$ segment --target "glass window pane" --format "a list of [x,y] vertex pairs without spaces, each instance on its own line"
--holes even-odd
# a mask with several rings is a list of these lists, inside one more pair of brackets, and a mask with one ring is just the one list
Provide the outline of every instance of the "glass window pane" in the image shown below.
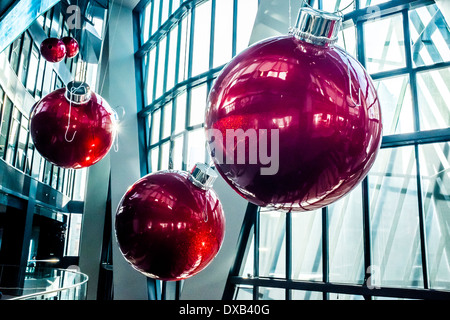
[[19,132],[18,142],[17,147],[17,153],[15,166],[20,170],[24,169],[26,153],[28,133],[28,120],[23,116],[22,116],[20,129]]
[[236,53],[240,52],[249,46],[250,37],[252,32],[255,19],[258,8],[258,0],[238,0],[237,17],[237,30],[236,37],[237,35],[236,44]]
[[32,52],[30,56],[30,61],[28,69],[28,73],[26,83],[26,88],[33,94],[34,94],[36,83],[37,71],[38,73],[39,58],[40,56],[38,48],[35,46],[32,47]]
[[205,163],[205,154],[206,142],[204,131],[202,128],[188,132],[188,140],[187,161],[187,165],[186,170],[189,171],[193,168],[196,163]]
[[75,174],[74,180],[75,179],[74,183],[75,183],[73,190],[73,199],[76,200],[84,200],[85,194],[85,192],[87,171],[86,167],[82,169],[77,169],[75,172],[74,170]]
[[170,1],[165,0],[161,0],[162,2],[162,11],[161,24],[162,26],[167,19],[169,14],[169,7]]
[[186,92],[184,92],[177,96],[176,101],[176,120],[174,134],[179,133],[186,129],[186,113],[187,103],[186,99],[187,95]]
[[160,170],[165,170],[169,169],[170,151],[170,141],[161,145],[161,165],[159,169]]
[[273,211],[263,208],[260,211],[260,217],[259,262],[259,276],[266,277],[286,278],[286,268],[285,263],[286,259],[285,234],[286,227],[285,223],[286,219],[286,213],[279,211]]
[[259,287],[259,299],[264,300],[281,300],[285,299],[285,289],[280,288],[264,287]]
[[181,35],[179,51],[179,73],[178,82],[182,82],[182,81],[187,79],[188,67],[189,51],[190,35],[191,15],[189,11],[186,16],[183,17],[179,25],[181,28]]
[[43,79],[46,61],[45,60],[43,57],[40,57],[39,61],[39,65],[37,75],[35,93],[35,97],[38,101],[42,96],[42,93]]
[[158,47],[159,52],[158,53],[158,59],[157,76],[155,99],[159,98],[164,92],[165,88],[165,73],[166,51],[166,45],[167,39],[165,36],[164,38],[160,40]]
[[170,136],[171,132],[172,112],[172,103],[170,102],[164,106],[163,109],[163,127],[162,129],[163,131],[161,139],[163,139],[169,136]]
[[9,127],[12,110],[13,106],[11,100],[7,97],[4,105],[2,117],[1,121],[0,142],[0,157],[3,158],[5,154],[6,149],[7,137],[9,131]]
[[190,118],[189,125],[193,126],[194,125],[203,123],[205,118],[205,114],[207,95],[207,88],[206,83],[202,85],[198,86],[191,89],[190,114]]
[[329,249],[329,281],[339,283],[362,283],[364,278],[363,245],[363,232],[362,193],[361,186],[359,185],[353,191],[343,198],[328,207],[328,227]]
[[142,43],[145,43],[149,38],[150,28],[151,10],[152,6],[152,2],[150,2],[146,5],[145,9],[142,14],[142,20],[141,29],[142,39]]
[[353,26],[351,26],[346,28],[338,34],[338,38],[337,45],[344,49],[346,51],[351,55],[356,58],[356,28]]
[[34,144],[30,136],[28,139],[28,145],[27,149],[25,169],[24,168],[25,173],[29,174],[30,176],[32,173],[32,167],[34,152]]
[[328,299],[331,300],[365,300],[363,296],[355,295],[344,294],[338,293],[329,293],[328,295]]
[[20,111],[16,108],[14,108],[11,121],[9,134],[8,139],[6,152],[5,159],[6,162],[13,165],[14,158],[16,150],[16,146],[19,130],[20,124],[20,120],[21,116]]
[[67,240],[68,245],[66,255],[69,256],[78,256],[79,254],[79,249],[81,232],[82,224],[82,214],[70,214],[70,225],[68,237],[68,242]]
[[291,291],[292,299],[293,300],[323,300],[323,293],[321,292],[313,291],[293,290]]
[[[180,0],[172,0],[172,6],[171,11],[172,13],[176,11],[179,7],[180,5]],[[181,0],[182,3],[184,1],[182,0]]]
[[292,212],[292,279],[319,281],[322,281],[322,228],[322,210],[316,210],[309,212]]
[[420,129],[423,130],[429,130],[433,129],[446,128],[450,126],[450,69],[448,68],[431,71],[418,73],[417,78],[418,101],[419,107]]
[[423,287],[419,234],[417,185],[414,147],[408,147],[385,149],[381,150],[369,175],[369,201],[370,205],[372,260],[373,264],[371,272],[377,284],[384,286],[408,286]]
[[211,1],[207,1],[200,5],[195,8],[194,42],[193,47],[192,77],[204,72],[209,69],[210,38],[211,16]]
[[147,56],[145,60],[146,68],[143,69],[146,70],[146,103],[147,105],[151,103],[154,99],[154,81],[155,69],[156,49],[155,48],[151,49]]
[[58,182],[59,168],[55,165],[53,165],[52,172],[52,177],[51,184],[52,188],[56,189],[58,184]]
[[158,147],[151,149],[149,153],[150,158],[149,165],[149,172],[154,172],[158,171],[159,153],[159,147]]
[[151,134],[151,144],[153,144],[159,142],[160,138],[160,129],[161,113],[161,109],[157,109],[159,110],[154,111],[152,115]]
[[176,71],[177,54],[178,52],[177,44],[178,38],[178,27],[173,27],[175,28],[172,28],[169,34],[170,41],[169,42],[169,53],[167,71],[167,82],[166,86],[167,90],[172,89],[175,83]]
[[19,55],[21,47],[21,43],[22,37],[18,37],[13,43],[12,45],[9,59],[11,68],[13,69],[16,74],[17,74],[19,66]]
[[382,110],[383,134],[384,135],[413,132],[414,131],[414,123],[413,108],[409,80],[409,76],[402,76],[373,81],[379,97]]
[[448,25],[444,16],[438,8],[436,4],[432,4],[432,5],[420,7],[414,10],[409,11],[410,27],[413,62],[414,66],[420,66],[434,64],[434,63],[450,61],[450,33]]
[[173,150],[171,155],[171,159],[174,171],[175,170],[182,170],[183,168],[183,147],[184,137],[185,136],[181,135],[176,138],[175,138],[173,144],[174,142]]
[[25,85],[26,83],[27,74],[29,58],[29,55],[31,47],[31,38],[28,33],[29,32],[25,32],[24,35],[24,39],[22,44],[22,48],[20,62],[20,67],[17,75],[22,83],[23,84]]
[[450,218],[448,213],[450,212],[450,142],[429,144],[419,146],[419,154],[423,199],[423,205],[426,224],[427,248],[429,277],[431,289],[450,289]]
[[213,67],[217,67],[226,63],[232,58],[232,48],[233,26],[233,0],[224,0],[220,1],[216,1],[215,13],[214,30],[214,46]]
[[252,300],[253,298],[253,286],[245,285],[240,285],[236,286],[236,291],[234,300]]
[[44,160],[45,162],[45,164],[43,174],[43,183],[48,184],[50,183],[52,170],[52,164],[49,162]]
[[369,73],[373,73],[401,68],[406,66],[403,29],[402,15],[396,15],[370,21],[364,24],[364,31],[366,66]]
[[153,8],[152,19],[152,27],[151,34],[153,34],[159,27],[159,19],[160,5],[160,1],[165,1],[163,0],[153,0],[153,4],[154,4]]

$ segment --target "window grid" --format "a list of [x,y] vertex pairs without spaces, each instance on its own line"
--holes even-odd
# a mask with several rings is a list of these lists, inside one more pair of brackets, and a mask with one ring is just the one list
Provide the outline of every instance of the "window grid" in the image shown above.
[[[373,215],[370,194],[373,188],[369,184],[372,173],[361,183],[363,201],[362,205],[363,217],[363,248],[364,275],[362,279],[353,284],[337,284],[330,282],[329,263],[330,246],[329,237],[329,207],[323,208],[320,215],[322,228],[321,250],[317,253],[322,255],[322,276],[319,282],[292,280],[292,213],[286,213],[286,232],[281,234],[285,239],[287,248],[285,253],[286,276],[279,279],[274,279],[260,276],[259,263],[261,252],[259,245],[255,244],[260,238],[260,228],[263,209],[250,205],[253,215],[246,216],[247,222],[243,227],[243,233],[247,230],[248,237],[241,239],[240,247],[234,268],[230,273],[228,284],[224,294],[225,298],[239,298],[243,292],[251,293],[252,299],[270,298],[266,287],[281,288],[285,290],[285,299],[292,299],[295,289],[304,289],[313,291],[322,292],[322,296],[313,297],[320,299],[335,299],[334,294],[348,293],[354,295],[347,298],[363,298],[367,299],[388,297],[409,298],[441,298],[448,299],[450,286],[447,280],[436,287],[443,290],[430,291],[436,286],[431,287],[429,277],[430,273],[427,249],[429,245],[424,211],[423,186],[419,148],[423,146],[433,146],[437,142],[450,140],[448,128],[426,131],[421,131],[419,115],[420,105],[418,99],[417,75],[425,70],[438,70],[449,67],[449,62],[441,62],[426,66],[413,66],[414,56],[411,51],[410,24],[415,12],[406,7],[397,12],[380,16],[384,18],[400,13],[403,22],[402,27],[404,33],[405,53],[406,66],[397,70],[373,74],[374,80],[382,80],[403,74],[408,76],[412,98],[413,110],[414,132],[410,134],[395,134],[383,138],[382,152],[395,151],[409,145],[412,152],[411,160],[416,172],[413,176],[417,199],[419,244],[421,273],[421,283],[415,284],[414,288],[396,283],[383,283],[379,289],[370,290],[367,286],[367,282],[371,275],[374,251],[373,247],[374,243],[372,224]],[[250,245],[250,241],[254,247],[249,259],[253,259],[253,275],[249,278],[242,273],[243,263],[247,261],[243,253]],[[364,66],[366,60],[363,41],[358,41],[357,56]],[[356,25],[358,39],[364,39],[364,20],[359,20]],[[448,236],[444,229],[443,236],[446,240]],[[428,5],[427,1],[422,1],[423,6]],[[277,299],[281,296],[279,292]]]
[[[315,218],[311,221],[321,234],[317,241],[318,249],[313,255],[318,262],[312,266],[314,273],[320,275],[320,281],[310,279],[304,280],[293,277],[294,268],[293,253],[293,229],[298,218],[295,213],[285,212],[279,221],[284,221],[276,239],[278,260],[271,261],[273,270],[284,270],[281,278],[267,276],[260,272],[261,219],[265,219],[264,210],[249,204],[242,229],[238,252],[224,292],[224,299],[244,297],[255,299],[276,298],[295,299],[299,298],[336,299],[340,296],[352,299],[376,299],[380,297],[421,298],[449,298],[450,283],[436,280],[437,285],[431,285],[429,259],[435,256],[429,256],[430,239],[430,219],[437,219],[442,223],[442,214],[431,204],[430,187],[443,189],[423,174],[426,163],[420,160],[429,155],[424,148],[449,153],[450,129],[449,124],[430,129],[422,125],[420,116],[423,108],[417,78],[427,73],[444,71],[450,67],[450,59],[437,59],[436,49],[433,55],[433,63],[422,61],[420,45],[431,51],[433,46],[421,44],[417,40],[411,48],[413,28],[420,29],[416,9],[424,8],[435,10],[427,0],[410,0],[400,4],[396,1],[383,1],[355,0],[355,6],[345,10],[344,25],[355,29],[356,37],[356,56],[365,67],[368,61],[381,64],[381,68],[371,74],[377,84],[402,76],[407,81],[402,84],[402,92],[409,92],[412,110],[412,129],[408,131],[393,131],[383,137],[382,152],[410,149],[414,171],[410,185],[417,198],[416,205],[418,223],[415,236],[416,253],[413,258],[419,258],[419,267],[414,279],[421,280],[412,286],[385,282],[377,291],[367,287],[372,271],[375,253],[373,246],[378,237],[373,228],[374,214],[371,201],[375,188],[383,187],[372,183],[374,171],[346,199],[355,197],[360,203],[360,248],[362,252],[357,270],[353,272],[352,281],[335,284],[333,271],[335,266],[329,264],[335,243],[331,241],[337,235],[330,227],[335,221],[331,212],[337,209],[338,205],[324,208],[315,213]],[[180,155],[173,153],[182,149],[182,166],[175,169],[188,169],[189,133],[202,128],[203,124],[190,125],[191,104],[193,89],[205,84],[208,91],[213,81],[224,65],[214,67],[214,47],[216,3],[222,0],[211,0],[211,25],[209,43],[209,70],[192,78],[193,49],[196,9],[205,0],[187,0],[177,7],[170,0],[169,19],[161,21],[162,6],[159,6],[158,27],[153,26],[154,1],[142,1],[137,10],[141,27],[146,26],[150,31],[140,30],[139,34],[148,36],[139,37],[140,45],[135,55],[143,69],[143,89],[147,84],[146,75],[150,51],[156,55],[153,65],[158,66],[160,40],[166,38],[164,71],[169,63],[171,35],[177,34],[177,55],[173,88],[167,87],[167,74],[165,74],[161,96],[155,96],[158,69],[153,70],[152,96],[149,100],[143,99],[144,105],[139,114],[145,124],[147,164],[149,172],[173,167]],[[386,19],[397,32],[402,32],[400,40],[404,63],[388,70],[382,65],[386,63],[387,47],[378,61],[366,53],[364,38],[366,26],[374,20],[367,12],[375,12],[376,8],[380,19]],[[238,2],[243,0],[231,0],[233,4],[231,52],[233,57],[237,51]],[[339,0],[334,3],[314,0],[309,3],[319,9],[332,10],[346,5]],[[183,69],[181,47],[183,38],[187,44],[187,78],[181,77]],[[164,134],[164,117],[168,106],[172,106],[170,135]],[[399,112],[394,113],[392,122],[397,123],[401,118],[405,96],[401,95],[401,100],[396,101]],[[148,24],[143,17],[146,11],[142,3],[152,4]],[[163,163],[167,157],[162,149],[166,148],[169,143],[169,164]],[[441,158],[438,175],[445,171],[446,165]],[[397,227],[389,231],[388,236],[395,241]],[[444,39],[448,39],[448,30],[438,30]],[[392,23],[394,16],[401,22],[396,28]],[[395,159],[390,156],[379,161],[386,163]],[[177,118],[184,117],[184,124],[181,129]],[[444,244],[444,252],[450,260],[450,253]],[[405,201],[396,199],[398,206],[403,206]],[[280,251],[284,251],[284,261],[280,260]],[[445,240],[448,236],[444,230],[441,236]],[[424,191],[424,178],[429,185]],[[387,172],[381,171],[381,177],[387,176]],[[184,115],[179,113],[185,104]],[[182,95],[186,100],[178,101]],[[154,127],[156,136],[151,135]],[[349,210],[339,209],[347,214]],[[437,14],[432,19],[440,19]],[[169,32],[175,27],[177,32]],[[398,213],[395,219],[401,219]],[[186,28],[182,29],[183,22]]]
[[[161,20],[163,7],[153,0],[141,4],[136,8],[140,26],[149,29],[140,31],[138,39],[140,46],[135,55],[139,65],[143,68],[142,73],[143,88],[146,88],[142,94],[144,106],[139,115],[149,127],[145,128],[147,144],[146,151],[148,161],[147,166],[149,172],[169,168],[188,170],[193,164],[188,158],[188,152],[191,148],[189,136],[193,136],[194,132],[203,128],[203,121],[190,124],[192,116],[199,114],[191,112],[204,112],[200,109],[192,109],[192,101],[198,101],[197,96],[193,94],[198,87],[203,86],[208,93],[213,81],[225,64],[214,67],[215,21],[216,15],[220,14],[216,9],[216,3],[223,0],[189,0],[181,2],[177,8],[175,1],[171,0],[168,5],[170,14],[167,20]],[[195,44],[199,39],[195,29],[197,22],[197,29],[202,21],[198,18],[206,18],[209,30],[209,52],[206,65],[208,69],[199,74],[193,74]],[[228,17],[233,28],[231,43],[227,43],[234,56],[236,52],[236,36],[238,5],[240,0],[232,0],[227,2],[231,5],[232,16]],[[174,168],[172,159],[174,147],[174,141],[183,137],[183,157],[181,165]],[[172,117],[170,135],[164,137],[162,122],[169,105],[172,105]],[[172,87],[168,87],[168,70],[170,62],[175,63]],[[169,163],[163,163],[162,145],[169,142]],[[186,113],[182,130],[174,131],[180,128],[180,120],[177,116],[180,111]],[[196,157],[200,161],[210,162],[209,155],[205,152],[204,156]],[[198,11],[200,6],[207,6],[207,11],[202,11],[203,15],[199,16]],[[181,106],[178,98],[181,94],[187,99]],[[176,54],[171,52],[176,44]],[[174,62],[170,61],[170,57],[176,57]],[[206,150],[206,141],[201,148]],[[158,157],[152,162],[152,155]],[[177,36],[176,42],[170,37]],[[159,14],[159,19],[155,18],[155,14]],[[161,52],[161,43],[165,50]],[[158,28],[153,26],[157,22]],[[160,62],[163,56],[165,61]],[[257,4],[257,0],[251,0]],[[206,97],[203,105],[206,105]]]

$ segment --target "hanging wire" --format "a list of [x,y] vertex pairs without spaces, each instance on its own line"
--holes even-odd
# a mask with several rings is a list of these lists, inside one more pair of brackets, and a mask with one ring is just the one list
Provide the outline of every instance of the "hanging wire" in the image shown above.
[[[69,108],[68,121],[65,134],[65,140],[70,143],[71,142],[73,141],[77,132],[78,131],[74,131],[73,135],[71,139],[68,139],[67,136],[69,131],[70,125],[71,116],[72,106],[72,101],[73,100],[69,99]],[[80,85],[76,87],[75,86],[71,87],[69,91],[72,95],[77,90],[83,85],[83,82],[80,82]]]

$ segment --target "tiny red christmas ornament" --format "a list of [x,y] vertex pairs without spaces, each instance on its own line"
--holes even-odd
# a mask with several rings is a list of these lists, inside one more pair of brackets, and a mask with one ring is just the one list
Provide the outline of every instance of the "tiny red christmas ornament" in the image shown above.
[[72,37],[68,36],[61,38],[66,48],[66,55],[68,58],[72,58],[76,56],[78,54],[79,50],[79,45],[77,41],[77,40]]
[[89,85],[83,82],[73,81],[64,88],[58,89],[48,94],[33,106],[30,116],[30,131],[36,150],[46,159],[59,167],[77,169],[91,166],[101,160],[109,151],[115,138],[117,128],[113,110],[101,96],[91,91]]
[[48,61],[49,62],[56,63],[61,61],[65,58],[66,54],[66,47],[63,41],[57,38],[51,37],[46,39],[41,43],[40,48],[40,52],[44,59]]
[[351,191],[367,174],[374,162],[381,143],[382,127],[380,103],[371,77],[359,62],[342,49],[334,45],[341,26],[341,16],[304,7],[300,12],[296,25],[288,35],[269,38],[253,45],[232,59],[217,78],[209,94],[205,125],[209,148],[217,170],[236,192],[257,205],[297,211],[309,211],[331,204]]
[[117,210],[115,224],[116,238],[120,249],[124,257],[136,270],[149,277],[162,280],[173,281],[189,278],[203,270],[216,256],[223,242],[225,231],[225,219],[222,206],[217,195],[211,187],[217,175],[214,170],[203,164],[197,164],[191,173],[171,170],[157,172],[145,176],[132,185],[122,198]]

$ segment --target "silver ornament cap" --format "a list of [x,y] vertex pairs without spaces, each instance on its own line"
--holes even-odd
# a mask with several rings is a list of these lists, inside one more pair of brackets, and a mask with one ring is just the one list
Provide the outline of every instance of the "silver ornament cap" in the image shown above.
[[189,176],[189,179],[193,184],[202,189],[207,190],[211,188],[215,180],[216,180],[218,176],[216,172],[209,166],[203,163],[197,163],[193,168]]
[[300,9],[295,26],[291,31],[296,37],[312,44],[321,45],[334,44],[338,39],[338,32],[340,31],[342,23],[342,18],[340,15],[323,11],[308,7],[304,7]]
[[90,100],[91,96],[91,90],[88,84],[84,82],[78,81],[72,81],[67,84],[66,89],[65,96],[68,101],[77,104],[82,104],[86,103]]

